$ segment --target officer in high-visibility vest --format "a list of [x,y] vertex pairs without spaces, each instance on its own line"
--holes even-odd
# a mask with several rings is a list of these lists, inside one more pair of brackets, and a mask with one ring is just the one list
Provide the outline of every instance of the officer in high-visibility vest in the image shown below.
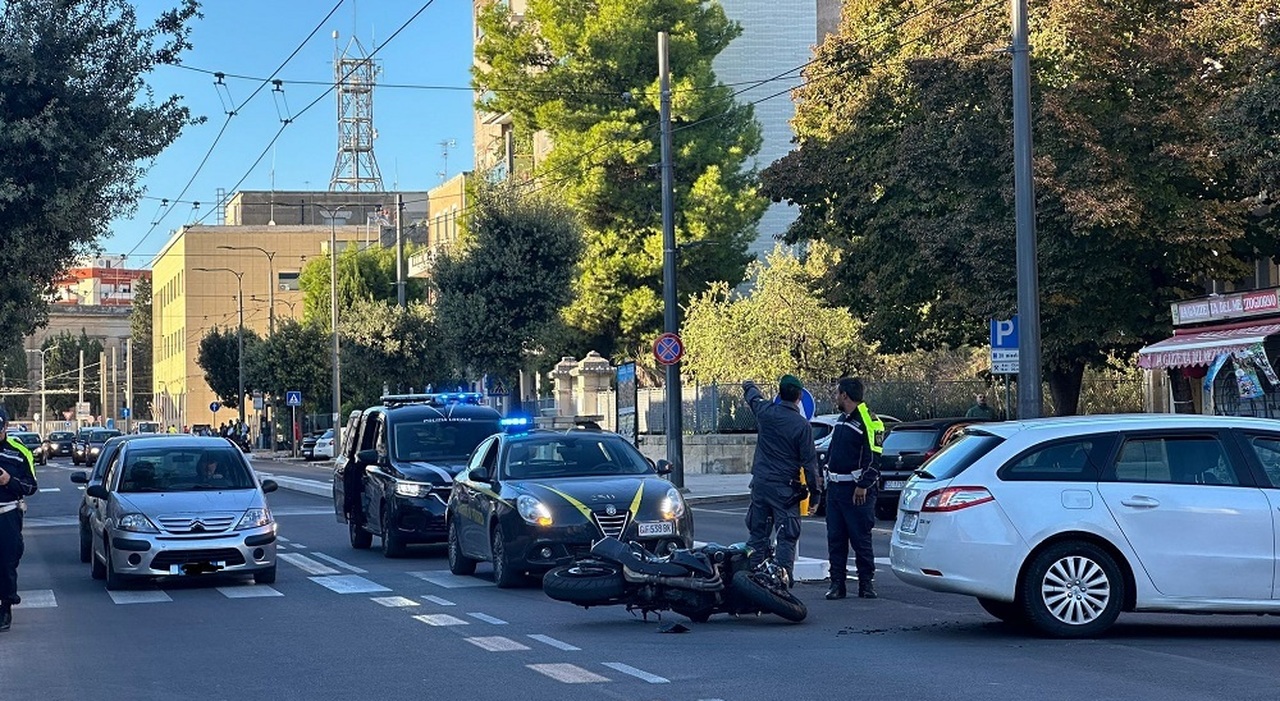
[[12,622],[11,606],[20,603],[17,586],[17,568],[23,552],[22,523],[26,505],[23,499],[37,492],[33,453],[19,440],[6,435],[8,416],[0,406],[0,631],[8,631]]
[[875,523],[875,507],[879,476],[878,468],[884,432],[883,422],[863,403],[864,389],[861,379],[843,378],[838,383],[836,401],[842,414],[835,424],[828,453],[828,482],[826,494],[826,515],[831,585],[825,597],[832,600],[845,598],[849,546],[853,547],[859,586],[859,597],[874,599],[876,594],[872,584],[875,572],[872,533]]

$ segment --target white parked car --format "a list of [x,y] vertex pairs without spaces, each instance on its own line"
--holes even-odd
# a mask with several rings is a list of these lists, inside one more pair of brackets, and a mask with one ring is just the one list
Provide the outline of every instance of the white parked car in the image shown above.
[[312,452],[313,459],[331,459],[335,456],[334,443],[334,430],[328,429],[317,439]]
[[1280,556],[1280,421],[1191,415],[1102,415],[974,425],[917,471],[902,494],[890,552],[893,571],[906,582],[932,590],[976,596],[986,612],[1011,623],[1027,623],[1053,637],[1089,637],[1106,631],[1122,611],[1280,614]]

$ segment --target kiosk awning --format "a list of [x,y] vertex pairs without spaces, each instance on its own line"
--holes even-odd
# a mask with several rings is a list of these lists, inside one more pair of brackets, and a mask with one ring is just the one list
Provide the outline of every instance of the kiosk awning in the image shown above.
[[1238,327],[1234,326],[1192,329],[1176,332],[1172,337],[1145,347],[1139,351],[1138,366],[1146,369],[1163,368],[1173,368],[1210,365],[1218,355],[1241,350],[1262,342],[1269,336],[1280,332],[1280,324]]

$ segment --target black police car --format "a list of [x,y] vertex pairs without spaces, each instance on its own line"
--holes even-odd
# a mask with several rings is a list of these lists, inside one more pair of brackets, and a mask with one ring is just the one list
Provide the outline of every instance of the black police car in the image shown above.
[[348,427],[348,438],[336,460],[333,481],[334,508],[338,521],[348,524],[351,547],[359,549],[370,548],[374,534],[380,536],[383,552],[388,557],[401,556],[409,543],[444,543],[446,536],[445,512],[454,477],[465,465],[469,455],[483,440],[500,431],[500,413],[480,403],[484,396],[476,392],[384,396],[381,405],[364,410],[355,424]]
[[495,581],[501,588],[519,585],[529,573],[540,573],[588,553],[592,544],[605,536],[639,543],[655,554],[693,546],[693,516],[677,489],[660,475],[670,471],[665,461],[653,466],[632,444],[614,432],[578,429],[566,431],[534,431],[495,435],[480,445],[455,481],[448,509],[448,557],[450,570],[457,575],[473,574],[478,561],[491,561]]

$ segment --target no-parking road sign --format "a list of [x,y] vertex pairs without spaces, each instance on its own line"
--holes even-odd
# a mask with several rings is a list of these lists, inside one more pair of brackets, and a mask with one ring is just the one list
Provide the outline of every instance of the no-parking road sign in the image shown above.
[[684,352],[683,344],[679,336],[673,333],[664,333],[657,338],[654,344],[653,350],[655,358],[659,364],[666,366],[674,365],[680,361]]

